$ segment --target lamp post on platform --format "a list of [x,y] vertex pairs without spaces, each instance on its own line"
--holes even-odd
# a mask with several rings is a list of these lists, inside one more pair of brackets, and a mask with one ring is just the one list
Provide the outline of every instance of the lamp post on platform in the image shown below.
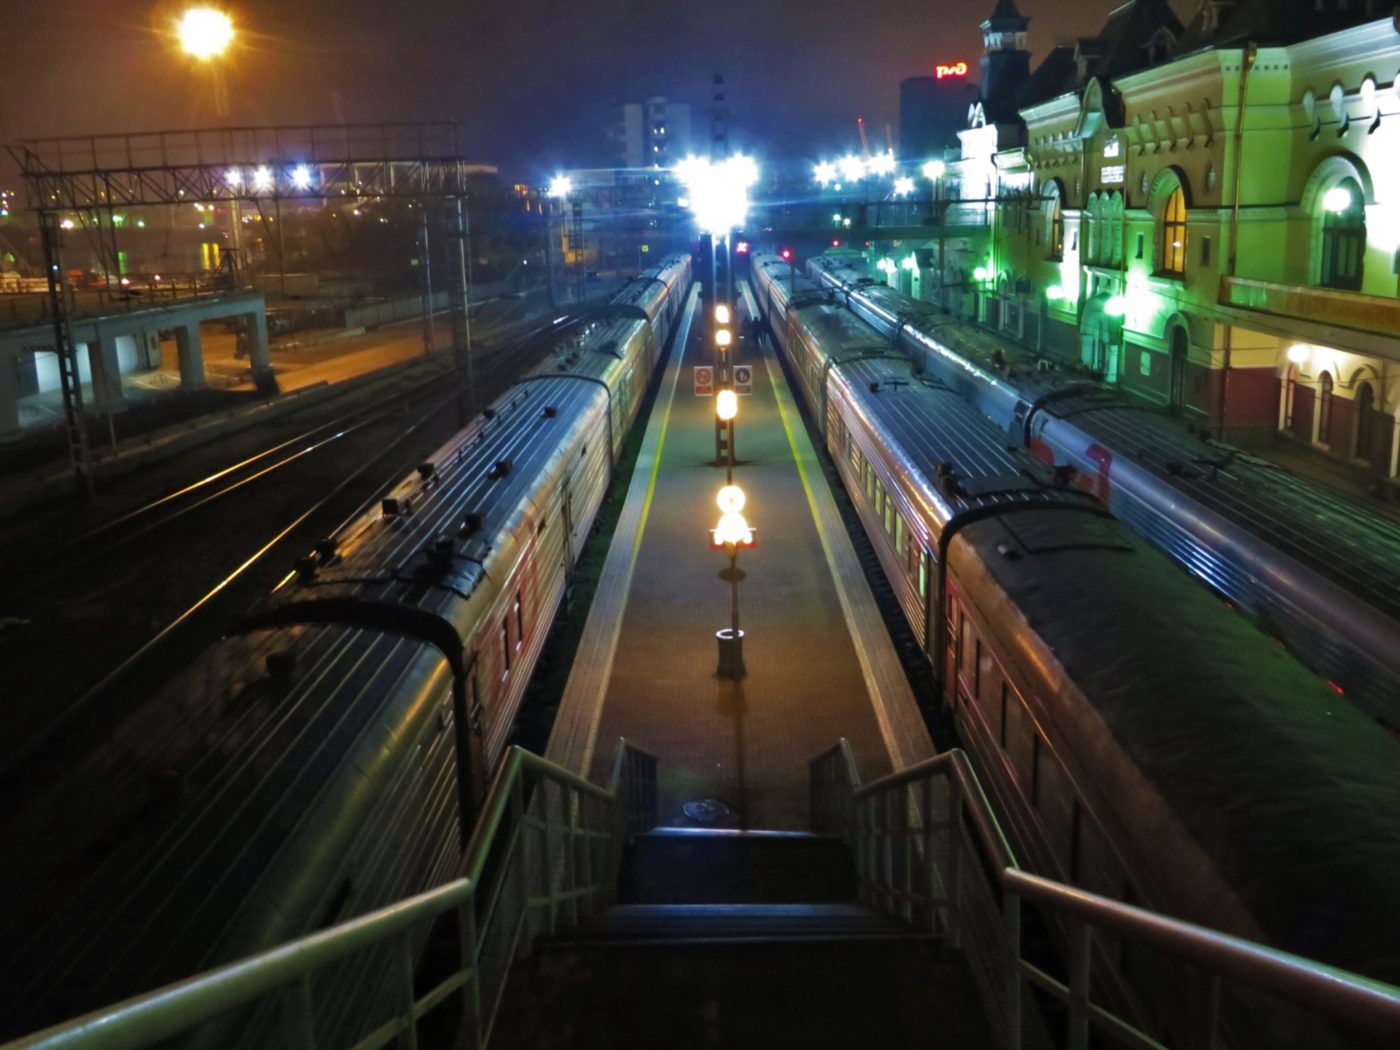
[[740,627],[738,586],[747,574],[737,566],[739,548],[755,546],[753,531],[742,513],[746,500],[743,490],[732,484],[728,484],[719,490],[716,501],[721,513],[718,524],[712,532],[712,547],[724,550],[729,559],[729,567],[721,571],[720,576],[730,584],[730,626],[716,632],[718,647],[717,677],[737,681],[747,677],[742,648],[745,633]]

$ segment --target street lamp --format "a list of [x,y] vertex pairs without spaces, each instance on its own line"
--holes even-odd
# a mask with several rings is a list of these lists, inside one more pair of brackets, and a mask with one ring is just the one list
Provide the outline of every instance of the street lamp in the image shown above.
[[716,416],[715,422],[716,434],[716,465],[725,464],[727,485],[732,485],[735,460],[735,422],[738,412],[738,395],[731,387],[723,387],[717,391],[715,400]]
[[198,61],[208,63],[213,80],[216,117],[224,118],[229,115],[228,98],[221,59],[232,44],[236,33],[231,17],[220,9],[210,6],[195,6],[185,10],[175,25],[175,32],[181,48],[186,54]]
[[716,502],[722,514],[717,525],[712,531],[712,548],[725,550],[731,564],[719,574],[730,584],[731,600],[730,627],[716,632],[718,655],[717,676],[722,679],[740,680],[747,676],[742,650],[744,634],[740,627],[738,596],[738,585],[747,575],[736,566],[739,548],[755,546],[753,530],[742,513],[746,500],[744,493],[738,486],[728,484],[718,492]]

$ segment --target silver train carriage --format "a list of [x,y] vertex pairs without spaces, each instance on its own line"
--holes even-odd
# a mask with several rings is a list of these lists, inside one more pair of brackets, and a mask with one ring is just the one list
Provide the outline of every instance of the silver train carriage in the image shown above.
[[835,291],[858,315],[907,350],[923,367],[963,394],[1039,462],[1067,469],[1076,485],[1092,493],[1121,520],[1249,614],[1332,686],[1400,733],[1400,524],[1242,451],[1190,431],[1183,422],[1142,405],[1083,373],[1043,367],[1049,362],[1023,347],[957,320],[870,277],[862,258],[848,254],[813,258],[807,266],[814,281]]
[[[832,326],[829,304],[799,298],[785,316],[767,311],[791,298],[761,257],[754,260],[756,294],[911,626],[938,672],[944,700],[1025,864],[1036,871],[1096,892],[1392,982],[1400,978],[1400,780],[1395,741],[1251,625],[1108,515],[1089,495],[1061,484],[1017,450],[959,394],[882,346],[875,332]],[[1136,947],[1103,936],[1094,941],[1095,987],[1165,1039],[1183,1043],[1185,973]],[[1349,1034],[1325,1032],[1281,1007],[1239,996],[1227,1004],[1229,1045],[1273,1047],[1344,1045]],[[824,374],[826,389],[819,398],[807,377]]]
[[[366,513],[307,556],[267,603],[119,729],[114,739],[38,798],[18,829],[28,863],[4,888],[18,918],[8,931],[2,1036],[19,1034],[388,904],[456,877],[476,803],[510,732],[522,694],[613,471],[613,464],[690,288],[690,258],[678,255],[625,287],[611,305],[553,326],[548,357]],[[318,979],[317,1036],[329,1045],[349,1045],[384,1020],[393,993],[388,959],[363,958]],[[264,1013],[202,1032],[203,1045],[262,1045]]]

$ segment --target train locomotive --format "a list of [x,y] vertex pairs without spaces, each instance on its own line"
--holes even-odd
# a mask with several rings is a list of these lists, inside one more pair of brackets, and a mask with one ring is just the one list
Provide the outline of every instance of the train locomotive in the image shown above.
[[963,394],[1034,460],[1069,473],[1075,485],[1091,493],[1119,519],[1246,612],[1316,672],[1393,731],[1400,734],[1400,525],[1244,452],[1190,432],[1181,421],[1138,404],[1086,374],[1045,367],[1049,362],[1005,339],[993,336],[871,278],[862,258],[847,253],[816,257],[807,264],[812,281],[835,292],[855,313],[953,389]]
[[[26,842],[26,869],[7,873],[5,891],[16,915],[3,935],[8,948],[1,1015],[13,1035],[152,988],[388,904],[456,877],[477,802],[511,730],[525,686],[611,478],[617,457],[669,338],[678,326],[691,281],[689,256],[674,256],[634,279],[604,307],[556,321],[544,336],[553,344],[547,358],[359,518],[307,555],[267,602],[120,729],[119,736],[40,797],[11,833]],[[318,1041],[349,1046],[383,1020],[395,968],[368,957],[320,979],[315,992]],[[261,1013],[202,1034],[209,1045],[264,1045]]]
[[[920,646],[937,672],[942,701],[1000,813],[1024,866],[1108,896],[1392,982],[1400,978],[1400,747],[1381,726],[1344,701],[1268,637],[1115,519],[1098,500],[1031,460],[956,389],[930,374],[819,288],[770,255],[752,260],[754,293]],[[1094,987],[1136,1013],[1142,1025],[1172,1045],[1186,1044],[1183,974],[1130,945],[1096,936]],[[1223,1007],[1229,1046],[1337,1046],[1353,1034],[1317,1030],[1280,1005],[1252,1002],[1240,992]]]

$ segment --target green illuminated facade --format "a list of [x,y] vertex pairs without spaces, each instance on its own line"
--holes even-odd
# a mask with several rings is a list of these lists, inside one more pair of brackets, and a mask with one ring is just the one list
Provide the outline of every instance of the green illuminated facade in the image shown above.
[[[1013,118],[1002,106],[977,105],[941,192],[961,199],[969,235],[943,238],[941,280],[923,279],[921,292],[1049,354],[1101,373],[1136,395],[1236,439],[1294,441],[1384,478],[1396,477],[1400,437],[1400,21],[1389,5],[1305,0],[1204,1],[1184,26],[1165,3],[1136,0],[1115,10],[1099,36],[1054,49],[1023,84]],[[986,209],[994,212],[987,232],[972,230]]]

